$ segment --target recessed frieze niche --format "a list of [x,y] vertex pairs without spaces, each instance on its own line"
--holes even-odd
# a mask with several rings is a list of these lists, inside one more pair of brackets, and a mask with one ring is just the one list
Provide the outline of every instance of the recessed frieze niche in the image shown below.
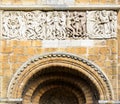
[[84,39],[98,38],[102,39],[107,38],[111,38],[116,37],[117,17],[117,12],[115,11],[107,11],[103,10],[105,11],[4,11],[2,14],[2,23],[3,21],[2,30],[2,35],[3,39],[30,39],[49,40],[56,40],[54,39],[60,40],[64,40],[77,39],[75,40]]

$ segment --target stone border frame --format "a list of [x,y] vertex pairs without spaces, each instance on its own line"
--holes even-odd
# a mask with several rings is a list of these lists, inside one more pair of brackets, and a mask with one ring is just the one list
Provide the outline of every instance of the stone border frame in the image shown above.
[[[96,85],[100,94],[100,100],[113,100],[114,98],[112,87],[109,80],[105,74],[102,71],[99,67],[92,62],[79,56],[70,53],[66,53],[56,52],[55,53],[51,53],[40,55],[38,55],[30,59],[21,66],[14,75],[8,87],[8,91],[7,96],[9,98],[21,98],[21,93],[23,92],[20,92],[21,86],[23,90],[23,88],[26,83],[24,83],[22,82],[24,79],[24,82],[27,82],[31,76],[41,70],[43,68],[56,65],[58,66],[59,64],[60,66],[73,67],[71,68],[77,70],[87,75],[87,74],[89,75],[89,79]],[[32,75],[30,76],[31,75],[26,74],[27,78],[25,76],[26,73],[30,73],[31,71]],[[49,65],[49,60],[52,63],[50,64]],[[90,73],[92,74],[90,78]],[[21,82],[20,81],[20,80],[23,80]],[[32,72],[31,70],[32,68]],[[41,68],[38,68],[39,67]],[[81,70],[82,69],[84,70]]]
[[103,4],[99,5],[94,5],[96,4],[88,5],[90,4],[85,5],[77,4],[78,5],[74,4],[65,5],[67,4],[63,5],[18,5],[20,6],[16,5],[18,6],[14,5],[0,5],[0,10],[105,10],[103,9],[108,10],[120,10],[120,5],[115,5],[117,4],[112,5],[114,4],[108,5],[101,5]]

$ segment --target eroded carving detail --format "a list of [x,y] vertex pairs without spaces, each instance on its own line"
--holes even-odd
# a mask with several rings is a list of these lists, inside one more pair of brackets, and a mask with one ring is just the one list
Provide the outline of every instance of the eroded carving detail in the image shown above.
[[76,39],[86,38],[87,37],[86,30],[86,14],[83,12],[75,11],[77,12],[68,12],[67,19],[67,34],[69,38]]
[[47,17],[46,24],[47,22],[46,27],[47,32],[46,34],[46,36],[47,34],[46,39],[58,39],[63,40],[61,39],[66,39],[67,35],[66,37],[66,13],[64,12],[60,12],[55,11],[51,12],[47,12]]
[[105,11],[87,11],[87,21],[86,18],[86,12],[74,11],[50,11],[46,12],[42,11],[31,11],[27,12],[23,11],[4,11],[3,14],[3,30],[2,35],[4,39],[33,39],[48,40],[52,40],[59,39],[57,40],[74,39],[79,39],[94,38],[98,38],[102,39],[107,38],[111,38],[116,37],[117,21],[117,12],[113,11],[107,11],[103,10]]
[[24,21],[24,17],[23,17],[21,12],[4,12],[3,17],[3,34],[2,34],[4,38],[11,39],[18,38],[16,39],[21,39],[22,37],[21,38],[23,31],[24,33],[25,28],[24,30],[25,26],[25,25],[23,21]]
[[46,13],[44,13],[40,11],[34,11],[32,12],[23,12],[24,20],[25,20],[24,23],[26,24],[24,34],[23,33],[24,37],[24,38],[31,39],[44,39],[45,38],[46,30],[45,26],[46,22]]
[[3,32],[2,36],[6,39],[39,39],[44,40],[44,39],[48,40],[52,40],[56,39],[61,40],[74,38],[72,39],[78,39],[84,37],[83,34],[84,36],[86,32],[85,29],[85,22],[86,24],[85,13],[83,12],[70,12],[72,13],[65,11],[50,11],[46,12],[40,11],[32,11],[28,12],[20,11],[4,11],[3,16]]
[[103,10],[105,11],[88,11],[87,14],[87,31],[90,39],[91,38],[109,38],[116,37],[117,23],[117,13],[114,11],[107,11]]

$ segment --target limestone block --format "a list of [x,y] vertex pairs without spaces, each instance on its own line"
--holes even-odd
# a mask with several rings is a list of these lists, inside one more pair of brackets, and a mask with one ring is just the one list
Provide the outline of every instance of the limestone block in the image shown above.
[[47,2],[47,4],[57,4],[57,1],[59,0],[46,0]]
[[43,4],[47,4],[47,0],[38,0],[38,4],[41,4],[39,3]]
[[13,47],[0,47],[0,52],[3,53],[9,54],[13,51],[12,48]]
[[90,4],[98,4],[100,2],[97,0],[90,0]]
[[74,4],[75,2],[75,0],[64,0],[64,3],[67,4]]
[[63,4],[64,2],[64,0],[46,0],[46,4],[49,4],[47,5],[52,4]]
[[23,47],[21,48],[22,47],[17,48],[19,47],[15,48],[14,47],[13,51],[15,55],[19,55],[23,54],[25,49]]
[[26,62],[28,58],[28,56],[23,55],[25,56],[22,55],[20,56],[18,56],[18,62]]
[[35,55],[35,48],[31,47],[30,48],[26,48],[25,53],[27,55]]
[[9,59],[9,55],[5,54],[2,54],[0,58],[0,62],[6,62],[7,63]]
[[13,1],[14,0],[2,0],[2,4],[11,4]]
[[100,0],[100,3],[104,4],[105,2],[106,4],[106,0]]
[[16,63],[17,61],[17,55],[10,55],[9,60],[10,63]]
[[39,45],[39,48],[42,44],[43,43],[39,40],[33,40],[32,42],[32,46],[38,47]]
[[35,4],[37,0],[21,0],[22,2],[22,4]]
[[90,3],[89,0],[75,0],[76,3],[85,4],[85,3],[88,4]]
[[101,47],[99,50],[100,54],[105,55],[109,54],[108,55],[110,54],[110,49],[107,47]]

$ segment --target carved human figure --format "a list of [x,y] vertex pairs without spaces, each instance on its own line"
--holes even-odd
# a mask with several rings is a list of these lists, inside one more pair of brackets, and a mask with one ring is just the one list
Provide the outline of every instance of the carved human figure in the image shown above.
[[66,16],[64,12],[59,12],[56,11],[52,12],[47,12],[47,39],[65,39],[66,35],[65,26],[66,28]]
[[23,23],[23,19],[24,20],[21,12],[4,12],[3,17],[3,35],[6,39],[7,38],[15,39],[13,38],[22,39],[22,34],[23,34],[25,30],[24,26],[25,28],[25,24]]
[[85,33],[86,35],[86,20],[85,13],[84,12],[80,12],[76,11],[74,12],[68,12],[67,19],[67,33],[68,37],[75,39],[78,39],[86,37]]
[[116,37],[116,31],[117,19],[117,15],[115,11],[108,11],[102,10],[104,11],[88,11],[87,14],[87,31],[90,38],[109,38]]
[[[49,40],[53,40],[58,39],[56,40],[74,39],[99,38],[99,39],[110,38],[116,37],[117,21],[117,12],[115,11],[107,11],[103,10],[105,11],[87,11],[87,14],[86,12],[76,11],[46,11],[48,12],[40,11],[4,11],[2,15],[3,24],[2,31],[3,29],[2,34],[3,38],[8,39],[32,39]],[[87,21],[86,18],[86,13],[87,15]]]
[[40,11],[34,11],[32,12],[26,12],[24,13],[25,19],[26,23],[25,21],[26,25],[26,29],[27,28],[25,33],[27,38],[30,39],[44,39],[45,33],[45,26],[46,14]]

